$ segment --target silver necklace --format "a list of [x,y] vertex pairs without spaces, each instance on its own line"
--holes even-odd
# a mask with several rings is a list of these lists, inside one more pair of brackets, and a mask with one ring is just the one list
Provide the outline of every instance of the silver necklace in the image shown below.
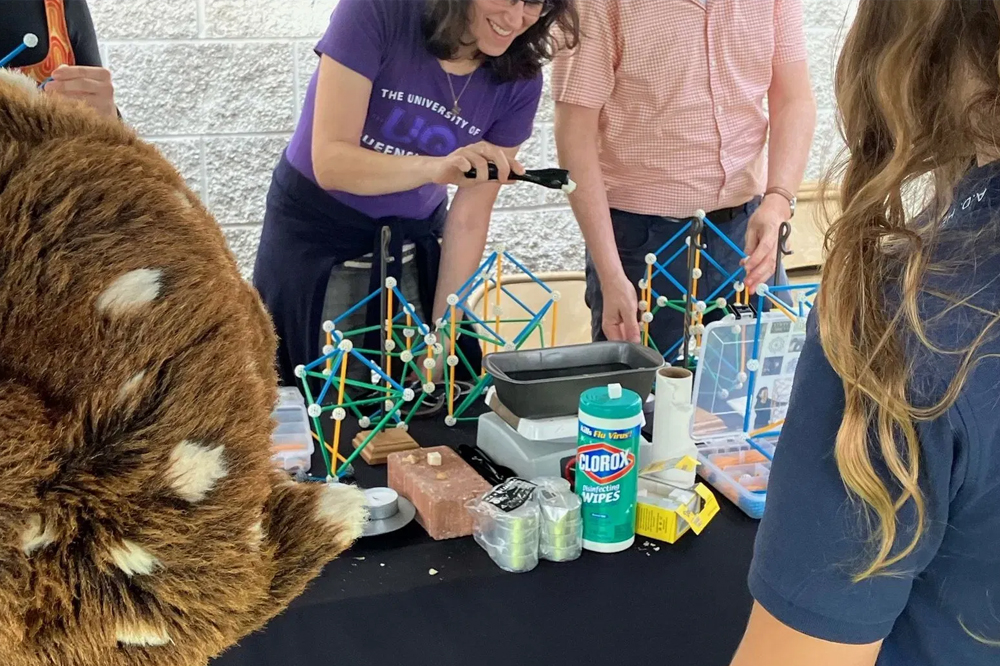
[[457,116],[461,114],[461,108],[459,105],[459,100],[466,90],[475,74],[475,70],[470,73],[466,82],[460,93],[456,95],[453,87],[451,75],[449,72],[445,71],[453,100],[453,106],[451,110],[452,113]]

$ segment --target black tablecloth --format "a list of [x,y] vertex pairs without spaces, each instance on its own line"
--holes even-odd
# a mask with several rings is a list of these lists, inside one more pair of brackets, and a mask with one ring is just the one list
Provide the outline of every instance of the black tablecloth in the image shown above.
[[[516,664],[578,666],[585,662],[614,665],[680,663],[695,666],[728,666],[741,637],[752,601],[745,585],[757,524],[721,497],[722,511],[699,537],[688,533],[675,546],[638,538],[631,550],[610,556],[585,552],[575,563],[542,563],[532,572],[514,575],[501,571],[471,538],[433,542],[415,522],[393,534],[362,540],[347,554],[329,565],[299,600],[261,631],[213,662],[213,666],[324,666],[341,663],[356,666],[434,665],[481,666]],[[414,423],[410,433],[424,446],[472,444],[476,435],[474,422],[448,429],[437,419]],[[355,465],[361,486],[385,485],[385,467],[371,468],[361,462]],[[352,431],[346,432],[342,442],[349,442]],[[314,469],[323,469],[317,457]]]

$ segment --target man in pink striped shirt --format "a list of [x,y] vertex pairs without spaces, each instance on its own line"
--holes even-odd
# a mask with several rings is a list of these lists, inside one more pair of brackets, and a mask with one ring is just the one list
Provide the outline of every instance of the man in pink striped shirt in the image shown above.
[[[556,138],[561,165],[571,171],[578,186],[570,201],[587,243],[587,299],[592,311],[593,338],[638,341],[637,284],[646,273],[645,254],[658,251],[698,209],[707,211],[709,220],[745,251],[747,259],[711,232],[702,236],[704,250],[730,275],[744,264],[748,289],[773,279],[779,227],[794,216],[795,194],[802,181],[815,126],[816,110],[807,67],[801,0],[586,0],[579,3],[583,38],[578,48],[557,58],[554,65],[553,92],[556,103]],[[662,352],[679,350],[684,315],[664,308],[651,324],[652,337]],[[732,290],[715,266],[704,266],[697,296],[728,295]],[[653,289],[672,300],[682,298],[679,289],[662,276],[654,279]],[[686,252],[667,267],[681,285],[687,286]]]

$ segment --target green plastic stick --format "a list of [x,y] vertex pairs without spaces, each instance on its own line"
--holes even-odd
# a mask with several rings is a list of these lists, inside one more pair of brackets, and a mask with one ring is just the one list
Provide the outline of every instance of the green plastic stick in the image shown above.
[[378,433],[382,432],[385,426],[402,407],[405,403],[401,400],[398,400],[393,407],[379,422],[370,432],[369,434],[361,444],[345,461],[337,471],[337,477],[339,478],[350,464],[358,457],[363,450]]

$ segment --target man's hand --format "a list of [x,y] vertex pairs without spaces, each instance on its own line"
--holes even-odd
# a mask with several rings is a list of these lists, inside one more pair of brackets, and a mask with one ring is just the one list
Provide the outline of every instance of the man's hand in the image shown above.
[[635,289],[623,272],[618,278],[606,282],[602,280],[603,311],[602,324],[603,331],[608,340],[640,343],[640,330],[638,320],[638,301]]
[[775,274],[778,236],[781,223],[789,221],[791,213],[788,201],[779,195],[772,195],[765,198],[748,222],[745,241],[745,252],[748,257],[741,262],[746,270],[747,276],[744,281],[751,294],[758,285],[766,282]]
[[70,66],[65,65],[56,69],[52,74],[52,79],[44,87],[45,92],[81,101],[95,109],[98,113],[113,118],[117,118],[117,109],[114,98],[114,90],[110,71],[102,67]]

